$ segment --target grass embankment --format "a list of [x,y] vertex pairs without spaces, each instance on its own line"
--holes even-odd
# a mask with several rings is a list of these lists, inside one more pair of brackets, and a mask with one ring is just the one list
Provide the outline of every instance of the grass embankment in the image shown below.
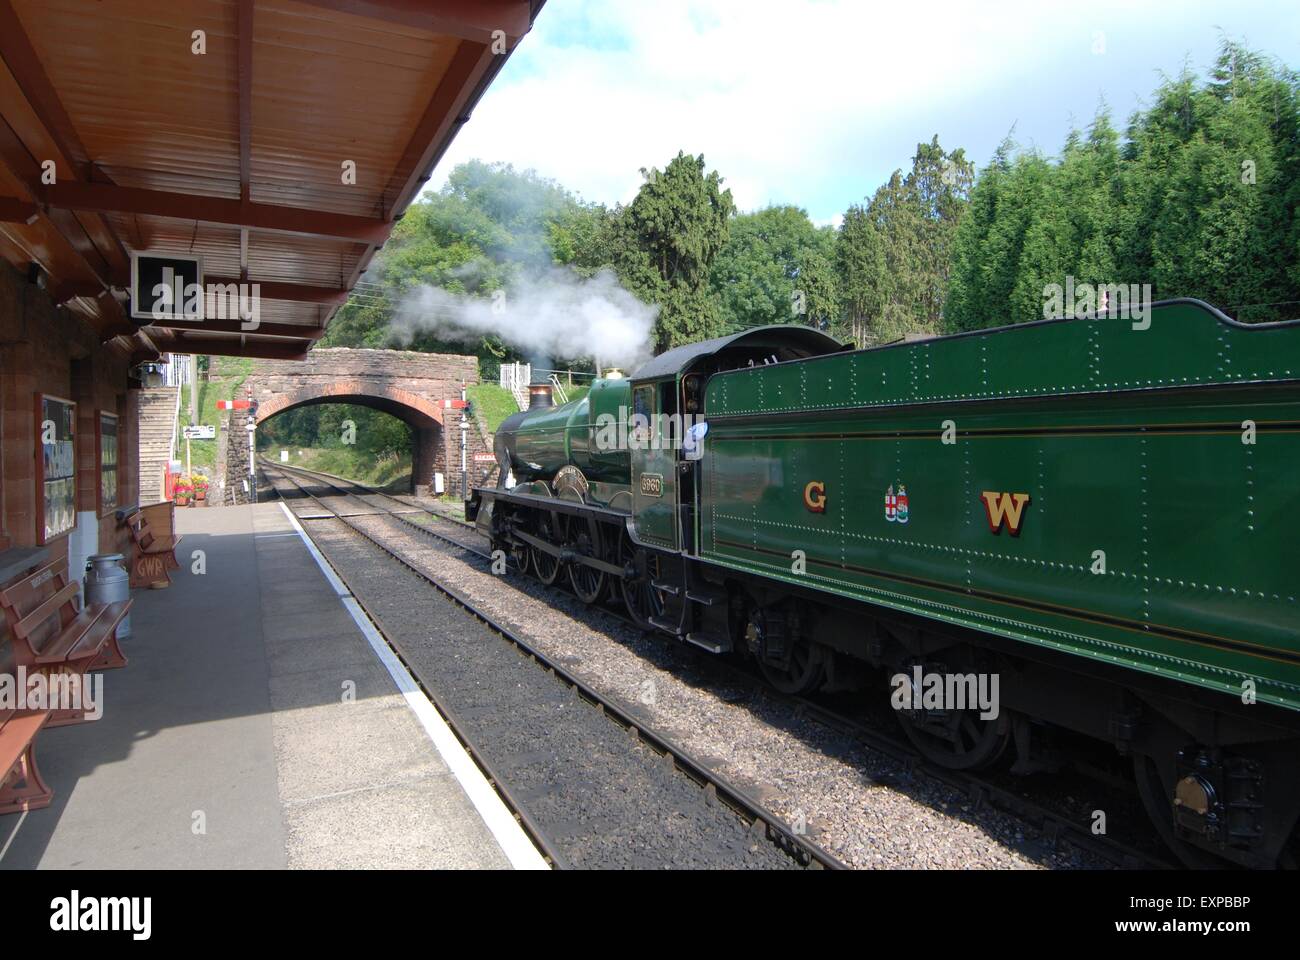
[[[567,402],[572,403],[585,397],[590,390],[590,385],[580,385],[566,386]],[[559,398],[556,398],[557,403]]]
[[280,462],[281,449],[288,450],[288,464],[331,474],[381,488],[393,487],[405,492],[409,489],[411,466],[410,454],[405,452],[376,458],[362,453],[351,446],[318,448],[291,448],[274,446],[259,452],[273,462]]
[[[467,396],[474,408],[477,418],[489,432],[495,433],[504,419],[520,410],[511,392],[495,384],[481,383],[466,387]],[[585,396],[590,389],[589,385],[566,386],[568,402],[576,401]]]
[[[218,400],[230,400],[237,396],[253,366],[252,358],[210,358],[210,378],[198,382],[198,398],[197,425],[215,425],[219,437],[221,424],[226,414],[216,409]],[[197,470],[201,469],[210,474],[214,471],[217,459],[218,439],[190,441],[192,467]],[[183,427],[189,424],[189,386],[182,386],[177,429],[177,455],[184,466],[185,444],[182,433]]]
[[466,394],[473,407],[477,418],[489,432],[495,433],[503,419],[520,410],[511,392],[495,384],[481,383],[467,386]]

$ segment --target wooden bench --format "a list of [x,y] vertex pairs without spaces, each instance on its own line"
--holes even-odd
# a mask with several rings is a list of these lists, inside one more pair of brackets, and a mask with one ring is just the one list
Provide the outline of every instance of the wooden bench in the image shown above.
[[[127,662],[116,639],[117,626],[130,610],[132,600],[104,604],[93,604],[79,610],[76,604],[78,584],[66,576],[66,561],[56,560],[45,564],[0,591],[0,605],[8,625],[13,655],[13,669],[42,670],[48,673],[84,674],[89,671],[123,667]],[[50,727],[85,721],[87,711],[83,708],[54,710],[49,721]]]
[[123,520],[129,529],[134,546],[134,553],[130,570],[130,587],[166,587],[172,581],[167,569],[180,569],[174,551],[183,538],[174,534],[174,503],[169,500],[130,512]]
[[51,716],[49,710],[30,710],[0,709],[0,815],[42,808],[50,804],[53,794],[40,776],[35,760],[35,736]]

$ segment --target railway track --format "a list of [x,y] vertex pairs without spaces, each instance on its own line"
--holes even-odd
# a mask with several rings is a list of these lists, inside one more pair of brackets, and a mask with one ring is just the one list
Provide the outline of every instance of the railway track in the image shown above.
[[[661,770],[680,784],[689,783],[696,798],[709,808],[728,811],[727,818],[739,821],[746,844],[757,839],[788,865],[809,868],[843,869],[846,865],[775,816],[756,799],[696,759],[669,738],[650,727],[623,704],[591,687],[450,585],[446,584],[356,523],[357,518],[372,516],[401,519],[413,530],[420,530],[490,560],[485,553],[402,517],[398,511],[377,507],[365,497],[385,497],[413,513],[410,503],[376,491],[361,495],[338,485],[346,481],[263,461],[262,468],[281,497],[283,484],[276,484],[275,475],[285,479],[299,497],[313,502],[317,512],[295,510],[301,521],[334,520],[429,586],[536,665],[548,684],[560,683],[607,725],[611,719],[635,745],[651,752]],[[421,666],[421,657],[398,639],[399,630],[389,629],[374,602],[364,599],[365,590],[355,589],[349,575],[323,550],[327,559],[393,648],[549,862],[558,867],[574,866],[563,840],[556,838],[541,819],[532,815],[529,802],[512,788],[509,775],[477,745],[470,723],[442,697]],[[311,483],[327,485],[367,509],[338,508],[310,491]],[[714,862],[707,866],[753,866],[755,842],[747,848],[752,856],[740,863]],[[323,547],[316,533],[309,533]]]
[[[1176,864],[1161,848],[1107,836],[1097,836],[1075,819],[1061,813],[1054,803],[1036,801],[995,776],[946,769],[926,760],[904,736],[887,731],[887,726],[853,717],[817,698],[781,694],[765,684],[754,669],[720,658],[708,658],[709,663],[732,677],[741,676],[747,682],[761,686],[765,695],[816,721],[857,740],[862,745],[899,763],[909,774],[928,778],[968,797],[977,810],[985,803],[1022,821],[1035,830],[1053,847],[1064,841],[1117,867],[1129,869],[1176,869]],[[482,546],[481,537],[471,524],[444,516],[410,501],[339,476],[263,462],[264,467],[305,477],[365,506],[371,515],[386,515],[450,548],[470,555],[485,564],[493,559]],[[637,630],[630,618],[611,604],[589,608]]]

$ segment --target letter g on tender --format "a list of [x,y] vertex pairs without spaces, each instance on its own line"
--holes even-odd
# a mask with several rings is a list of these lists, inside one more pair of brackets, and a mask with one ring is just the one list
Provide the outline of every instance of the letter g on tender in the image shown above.
[[803,496],[805,506],[810,512],[821,513],[825,511],[826,502],[825,485],[822,481],[811,481],[805,486]]

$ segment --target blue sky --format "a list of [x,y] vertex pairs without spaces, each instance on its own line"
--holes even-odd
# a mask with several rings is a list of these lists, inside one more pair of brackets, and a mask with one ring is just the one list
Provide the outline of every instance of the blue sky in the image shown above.
[[1300,69],[1300,4],[1292,0],[1213,2],[980,2],[908,4],[819,0],[548,0],[533,31],[525,38],[435,172],[431,187],[439,187],[454,164],[473,157],[534,169],[593,201],[626,202],[636,195],[642,166],[665,164],[679,149],[704,154],[710,167],[719,170],[743,211],[781,202],[803,206],[817,222],[834,222],[847,206],[868,196],[897,168],[907,166],[918,142],[937,134],[945,148],[961,147],[981,167],[1009,131],[1020,144],[1055,154],[1072,125],[1086,127],[1104,100],[1120,128],[1166,74],[1177,75],[1185,63],[1203,74],[1224,34]]

